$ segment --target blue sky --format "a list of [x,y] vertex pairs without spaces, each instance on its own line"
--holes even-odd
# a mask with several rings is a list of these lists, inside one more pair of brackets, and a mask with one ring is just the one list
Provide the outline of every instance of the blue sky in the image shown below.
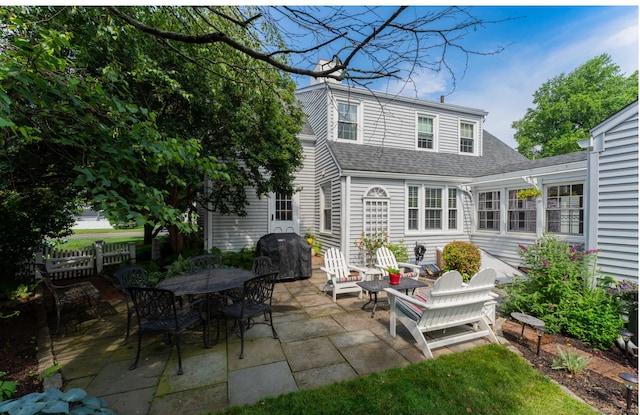
[[[479,108],[489,112],[484,128],[512,147],[517,145],[513,137],[512,122],[522,118],[529,107],[533,107],[533,94],[544,82],[562,73],[567,74],[596,56],[607,53],[626,76],[638,69],[638,7],[620,3],[616,6],[533,6],[529,7],[511,6],[473,6],[473,14],[485,20],[498,20],[513,16],[522,16],[518,19],[491,25],[469,35],[464,43],[471,48],[478,50],[493,50],[500,46],[511,45],[500,54],[487,56],[471,56],[463,78],[464,64],[462,57],[453,60],[456,70],[456,88],[453,94],[447,78],[433,73],[427,73],[417,76],[419,88],[417,94],[419,98],[438,101],[443,94],[447,103]],[[385,81],[372,89],[396,91],[402,87],[393,81]],[[416,89],[407,88],[403,94],[416,96]],[[302,80],[299,86],[307,86]]]

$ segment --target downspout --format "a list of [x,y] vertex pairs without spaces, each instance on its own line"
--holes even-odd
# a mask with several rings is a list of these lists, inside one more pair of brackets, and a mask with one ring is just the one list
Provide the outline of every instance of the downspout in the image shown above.
[[[605,134],[603,133],[598,136],[578,142],[581,148],[588,150],[587,161],[587,179],[585,187],[586,196],[584,209],[587,213],[585,217],[584,229],[585,237],[585,250],[598,250],[597,230],[598,220],[598,211],[599,163],[599,153],[603,151]],[[591,283],[593,287],[596,283],[597,258],[591,273],[592,279]]]
[[341,178],[341,190],[342,194],[340,211],[341,210],[340,218],[341,238],[340,245],[343,252],[348,263],[350,262],[350,245],[348,242],[350,239],[350,230],[348,218],[350,215],[349,207],[350,203],[351,176],[345,176]]
[[[468,185],[457,185],[456,187],[462,192],[467,194],[469,198],[470,202],[471,210],[469,217],[470,221],[468,232],[469,241],[471,238],[472,231],[475,227],[475,202],[474,197],[471,191],[471,187]],[[463,211],[462,225],[464,226],[464,222],[465,212]],[[463,208],[464,210],[464,203]]]

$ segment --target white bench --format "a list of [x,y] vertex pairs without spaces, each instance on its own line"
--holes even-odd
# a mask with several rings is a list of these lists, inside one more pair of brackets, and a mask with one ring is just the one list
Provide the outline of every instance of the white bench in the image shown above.
[[[437,279],[429,293],[409,296],[391,288],[386,289],[390,306],[390,335],[396,336],[396,321],[399,320],[410,332],[427,358],[433,358],[432,349],[438,348],[479,338],[486,337],[492,342],[497,343],[498,341],[490,326],[489,316],[485,315],[487,304],[495,303],[492,291],[494,287],[496,274],[495,270],[488,268],[480,271],[473,277],[468,284],[463,284],[462,276],[456,271],[449,271]],[[444,330],[453,327],[461,327],[465,329],[459,332],[455,329],[454,334],[435,340],[427,341],[424,333]]]

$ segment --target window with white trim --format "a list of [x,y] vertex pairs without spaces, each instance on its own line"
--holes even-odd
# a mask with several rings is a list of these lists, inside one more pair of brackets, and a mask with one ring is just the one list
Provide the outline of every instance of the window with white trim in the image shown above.
[[448,229],[458,229],[458,204],[457,199],[458,193],[456,188],[448,188]]
[[442,230],[442,188],[424,188],[424,204],[425,208],[424,212],[425,222],[425,230]]
[[477,225],[479,230],[485,230],[500,231],[500,191],[491,191],[487,192],[478,192],[478,218]]
[[457,230],[458,226],[458,196],[457,189],[444,186],[437,187],[426,184],[408,184],[406,188],[406,209],[407,221],[406,223],[407,231],[434,231]]
[[275,199],[275,220],[280,221],[293,221],[293,204],[291,195],[279,192],[276,192]]
[[584,184],[566,184],[564,185],[551,185],[546,187],[545,210],[546,208],[546,228],[547,232],[581,235],[584,233]]
[[507,229],[511,232],[523,232],[536,233],[536,220],[537,214],[536,201],[536,197],[529,197],[525,199],[518,199],[517,194],[520,189],[508,190],[508,225]]
[[420,186],[408,186],[407,191],[407,226],[408,230],[419,230],[419,192]]
[[372,237],[381,232],[385,234],[389,233],[389,197],[386,191],[380,187],[373,187],[367,191],[363,199],[364,213],[364,233],[366,237]]
[[345,140],[356,141],[358,140],[358,104],[346,102],[339,102],[337,103],[338,109],[338,121],[337,138]]
[[459,128],[460,139],[459,137],[460,149],[461,153],[475,153],[475,124],[473,123],[461,121]]
[[434,149],[435,133],[436,124],[435,117],[431,116],[418,115],[417,120],[417,149]]
[[320,209],[321,215],[320,219],[321,225],[320,229],[325,232],[330,232],[332,227],[331,189],[331,183],[326,183],[320,187]]

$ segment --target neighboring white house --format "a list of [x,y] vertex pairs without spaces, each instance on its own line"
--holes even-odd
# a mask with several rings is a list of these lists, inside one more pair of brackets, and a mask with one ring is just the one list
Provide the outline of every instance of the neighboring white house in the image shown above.
[[[361,254],[356,245],[362,233],[388,232],[393,242],[403,240],[411,254],[416,243],[428,247],[425,259],[435,262],[436,249],[454,240],[470,241],[489,253],[513,265],[519,265],[518,244],[531,244],[545,232],[552,232],[572,243],[595,249],[587,240],[595,225],[590,220],[592,212],[587,212],[590,183],[587,167],[587,151],[536,160],[527,159],[483,129],[486,111],[457,105],[414,99],[327,82],[320,82],[298,90],[296,94],[307,116],[307,122],[300,136],[305,156],[304,166],[297,176],[296,185],[302,190],[294,195],[273,195],[261,201],[249,190],[250,204],[247,217],[207,214],[205,224],[205,248],[217,247],[224,250],[236,250],[254,245],[262,235],[273,232],[313,232],[324,248],[339,247],[351,263],[362,262]],[[634,263],[632,253],[622,258],[626,264],[608,263],[606,273],[618,277],[630,277],[629,267],[637,278],[637,243]],[[635,177],[635,196],[628,198],[637,215],[637,150],[634,163],[624,163],[619,167]],[[532,187],[541,190],[541,197],[521,200],[516,197],[518,190]],[[627,138],[637,144],[637,103],[635,109],[635,135]],[[613,118],[596,129],[615,129]],[[617,230],[612,231],[628,234],[622,227]],[[637,241],[637,216],[634,233]],[[603,240],[593,239],[596,245]]]
[[74,214],[75,223],[72,229],[111,229],[112,226],[109,220],[105,218],[101,211],[95,211],[89,208],[84,208],[83,211],[75,215]]

